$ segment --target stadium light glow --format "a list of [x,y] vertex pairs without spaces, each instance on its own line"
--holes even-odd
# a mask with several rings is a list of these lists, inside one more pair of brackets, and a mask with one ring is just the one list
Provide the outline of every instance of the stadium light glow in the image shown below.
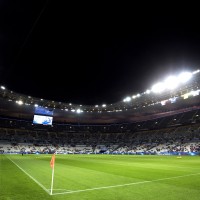
[[80,109],[77,109],[76,111],[78,114],[82,112],[84,112]]
[[186,83],[188,81],[192,78],[192,73],[188,72],[183,72],[176,78],[178,78],[178,82],[182,83]]
[[199,69],[193,72],[191,73],[194,74],[199,73],[200,71]]
[[21,100],[15,102],[18,104],[21,105],[23,104],[23,101]]
[[[123,99],[123,102],[129,102],[133,101],[133,103],[136,102],[132,99],[138,99],[144,96],[153,92],[156,93],[161,93],[166,90],[171,90],[175,89],[183,84],[185,84],[193,77],[195,78],[200,73],[200,69],[199,69],[192,72],[187,71],[183,71],[182,73],[176,75],[176,76],[172,75],[168,77],[154,85],[150,88],[145,91],[146,92],[136,94],[129,97],[129,96]],[[112,107],[112,104],[106,105],[107,104],[103,104],[101,105],[94,105],[93,111],[91,111],[91,106],[90,108],[86,106],[82,109],[82,112],[96,112],[101,113],[102,111],[111,112],[116,112],[128,109],[125,105],[122,110],[121,108],[117,109]],[[29,99],[27,104],[21,100],[17,100],[16,96],[13,99],[17,104],[22,105],[22,104],[29,105],[33,105],[36,107],[40,105],[34,104],[39,101],[37,100],[43,101],[47,103],[48,107],[53,107],[53,109],[57,109],[57,104],[54,104],[54,101],[51,101],[43,99],[37,99],[33,97],[29,96],[27,96],[30,100]],[[184,94],[183,93],[180,97],[184,99],[188,98],[191,96],[195,96],[200,95],[199,86],[197,85],[194,89],[195,91],[188,92]],[[80,113],[81,111],[80,109],[75,109],[78,107],[82,107],[86,105],[76,105],[72,107],[72,103],[68,103],[69,107],[68,108],[64,107],[64,104],[60,109],[62,110]],[[10,95],[14,92],[12,91],[7,90],[7,88],[3,86],[0,86],[2,90],[6,90],[7,91],[2,91],[2,95],[9,91],[9,96]],[[167,104],[165,103],[166,99],[162,101],[162,99],[158,102],[146,105],[143,105],[143,107],[153,105],[157,103],[161,103],[163,105]],[[129,103],[132,109],[136,109],[133,104]],[[99,107],[103,107],[103,109],[101,110],[97,109]],[[171,103],[175,103],[175,100],[172,100]],[[58,103],[62,105],[62,101]],[[12,102],[12,99],[7,100]],[[180,87],[181,90],[185,88],[185,87],[181,88]],[[108,109],[104,108],[108,106]],[[53,102],[53,105],[50,103]],[[18,97],[21,98],[21,96]],[[47,106],[44,107],[47,108]],[[187,84],[186,86],[187,89]],[[151,99],[151,94],[150,97]]]
[[166,78],[164,82],[165,88],[170,89],[174,89],[178,86],[179,82],[178,84],[177,79],[175,76],[168,76],[170,77]]
[[133,95],[132,98],[135,99],[136,97],[136,95]]
[[159,83],[158,83],[154,85],[153,85],[151,90],[156,93],[160,93],[160,92],[164,91],[165,87],[165,84],[161,82]]
[[158,84],[153,85],[151,91],[153,91],[155,93],[160,93],[167,89],[170,90],[177,88],[179,84],[181,84],[185,83],[191,79],[193,74],[194,73],[187,72],[183,72],[177,76],[170,76],[167,78],[162,82],[156,83]]
[[150,90],[146,90],[145,94],[146,92],[146,94],[150,94],[151,91]]
[[123,101],[123,102],[127,102],[131,101],[131,97],[126,97]]

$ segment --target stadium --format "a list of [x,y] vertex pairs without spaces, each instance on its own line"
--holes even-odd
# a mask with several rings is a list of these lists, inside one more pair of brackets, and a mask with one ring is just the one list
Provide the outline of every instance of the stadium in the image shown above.
[[[40,99],[11,91],[5,86],[0,86],[0,133],[1,171],[1,188],[0,195],[6,200],[9,196],[13,199],[105,199],[118,199],[193,199],[199,199],[199,187],[200,181],[199,177],[200,133],[200,69],[192,72],[182,72],[176,76],[171,76],[143,92],[125,98],[121,101],[110,104],[94,105],[78,105],[73,103],[52,101],[51,99]],[[49,165],[53,159],[53,165]]]

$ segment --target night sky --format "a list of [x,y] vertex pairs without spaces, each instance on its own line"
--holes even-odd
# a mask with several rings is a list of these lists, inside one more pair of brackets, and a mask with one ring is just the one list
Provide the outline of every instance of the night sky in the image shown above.
[[141,93],[150,88],[154,84],[162,80],[169,75],[175,75],[185,70],[192,71],[200,68],[200,41],[199,18],[198,13],[188,8],[185,11],[180,9],[174,9],[163,7],[153,9],[146,5],[120,5],[97,2],[94,4],[83,2],[66,3],[69,1],[20,0],[16,1],[5,0],[0,2],[0,84],[16,92],[40,98],[70,103],[91,105],[107,103],[108,104],[123,100],[126,96]]

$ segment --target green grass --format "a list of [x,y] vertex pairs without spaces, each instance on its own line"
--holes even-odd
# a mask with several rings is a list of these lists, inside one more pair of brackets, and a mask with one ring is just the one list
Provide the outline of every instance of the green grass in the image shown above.
[[200,199],[200,156],[184,156],[180,159],[175,156],[147,156],[125,155],[56,155],[54,180],[53,195],[49,195],[51,184],[51,180],[52,170],[50,166],[51,155],[0,155],[0,200],[22,200],[26,199],[33,200],[47,200],[51,199],[60,200],[148,200],[186,200],[190,199],[195,200]]

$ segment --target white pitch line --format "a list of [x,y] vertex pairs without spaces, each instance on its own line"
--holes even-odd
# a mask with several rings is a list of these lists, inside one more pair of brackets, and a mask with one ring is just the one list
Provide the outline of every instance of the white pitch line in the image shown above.
[[23,169],[15,162],[11,159],[7,157],[12,163],[13,163],[22,171],[28,176],[30,177],[28,178],[30,178],[35,182],[43,189],[49,194],[50,194],[48,190],[38,181],[29,174]]
[[185,177],[197,175],[199,175],[200,173],[194,173],[196,174],[191,174],[180,176],[166,178],[153,180],[149,181],[145,181],[130,183],[118,185],[108,186],[95,188],[91,188],[82,190],[77,190],[59,193],[55,193],[51,195],[60,195],[65,194],[76,193],[88,191],[98,190],[105,189],[113,188],[118,187],[122,187],[126,186],[135,185],[146,183],[148,183],[160,181],[173,179]]
[[[71,191],[73,190],[63,189],[53,189],[53,191],[56,190],[63,190],[67,191]],[[52,189],[48,189],[46,190],[50,190]]]

